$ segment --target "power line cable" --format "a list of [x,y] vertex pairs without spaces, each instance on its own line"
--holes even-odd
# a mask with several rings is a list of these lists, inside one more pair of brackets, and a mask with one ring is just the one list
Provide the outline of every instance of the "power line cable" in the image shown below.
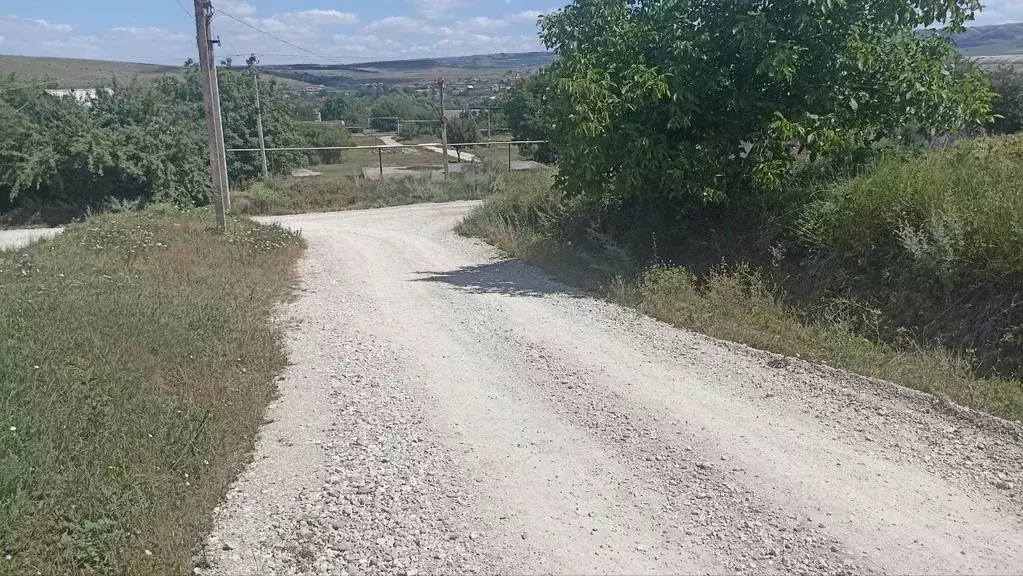
[[184,5],[181,1],[182,0],[175,0],[175,1],[187,15],[191,18],[195,17],[194,16]]
[[340,65],[345,65],[343,62],[316,52],[305,48],[275,35],[221,10],[217,8],[214,8],[215,11],[247,27],[278,41],[315,57],[330,61]]

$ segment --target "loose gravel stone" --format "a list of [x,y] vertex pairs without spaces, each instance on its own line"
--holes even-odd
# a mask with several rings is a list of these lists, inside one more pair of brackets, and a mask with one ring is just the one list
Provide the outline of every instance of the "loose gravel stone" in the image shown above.
[[301,230],[310,244],[301,296],[282,313],[293,365],[279,382],[281,393],[259,437],[255,457],[216,514],[216,529],[206,550],[212,574],[381,575],[528,573],[718,573],[759,574],[1008,573],[1023,565],[1023,506],[1012,480],[1023,477],[1023,432],[1017,427],[894,386],[762,353],[672,328],[559,285],[528,266],[497,258],[490,248],[450,232],[471,205],[455,203],[328,215],[303,215],[278,219]]

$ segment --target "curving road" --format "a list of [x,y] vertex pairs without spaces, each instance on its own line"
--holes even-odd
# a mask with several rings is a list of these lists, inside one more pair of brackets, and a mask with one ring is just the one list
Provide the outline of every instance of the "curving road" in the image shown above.
[[1023,442],[1020,427],[947,406],[927,396],[682,331],[564,287],[530,266],[498,258],[491,248],[451,232],[472,204],[454,203],[368,211],[279,217],[271,220],[301,231],[309,243],[301,295],[284,313],[293,364],[281,382],[282,393],[258,442],[256,457],[219,511],[208,548],[208,569],[217,574],[429,574],[433,573],[588,574],[773,573],[1012,574],[1023,568]]
[[40,228],[36,229],[0,230],[0,250],[11,250],[24,247],[37,240],[53,237],[63,231],[63,228]]

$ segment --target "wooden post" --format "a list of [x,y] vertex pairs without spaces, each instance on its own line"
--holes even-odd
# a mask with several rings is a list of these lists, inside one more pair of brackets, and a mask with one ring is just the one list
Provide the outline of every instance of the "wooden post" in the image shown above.
[[256,95],[257,117],[257,126],[262,166],[263,180],[269,181],[268,167],[264,136],[261,108],[257,70],[253,68],[253,76]]
[[197,33],[197,42],[199,53],[200,80],[203,94],[205,118],[208,135],[208,144],[211,163],[212,189],[212,204],[214,224],[219,232],[227,232],[227,204],[229,197],[227,182],[226,153],[223,140],[223,130],[220,116],[219,93],[216,74],[216,68],[210,35],[210,28],[213,11],[211,0],[194,0],[194,5]]
[[508,168],[509,174],[512,170],[512,144],[508,144]]
[[378,148],[379,170],[381,181],[383,181],[384,177],[383,163],[382,158],[382,148]]
[[444,78],[439,79],[440,95],[440,103],[442,147],[444,179],[447,180],[449,176],[448,155],[447,121],[445,111],[444,84]]

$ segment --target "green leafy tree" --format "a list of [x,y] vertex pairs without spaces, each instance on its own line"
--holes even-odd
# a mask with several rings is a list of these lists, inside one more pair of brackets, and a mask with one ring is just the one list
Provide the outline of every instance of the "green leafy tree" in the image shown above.
[[[337,147],[353,146],[353,140],[346,128],[328,124],[306,123],[300,126],[301,137],[306,146],[314,148]],[[335,164],[343,161],[343,150],[311,150],[306,152],[310,164]]]
[[541,38],[559,56],[548,72],[555,80],[547,95],[546,115],[557,120],[551,131],[552,145],[559,152],[559,183],[568,193],[601,195],[610,200],[649,195],[695,206],[777,186],[794,160],[793,149],[814,158],[842,151],[862,151],[912,125],[924,136],[953,132],[991,117],[991,95],[984,74],[958,71],[954,46],[939,34],[918,34],[917,29],[943,24],[949,31],[959,31],[979,7],[977,0],[579,0],[541,19]]
[[[502,102],[502,110],[513,138],[517,140],[546,140],[550,139],[554,121],[547,112],[549,109],[546,102],[548,92],[552,87],[554,78],[546,68],[535,75],[519,81]],[[555,159],[549,145],[543,144],[529,146],[534,160],[546,163],[553,163]]]
[[397,131],[398,120],[424,120],[437,117],[438,113],[433,111],[422,102],[413,98],[398,94],[392,94],[376,99],[371,108],[371,115],[374,119],[371,124],[374,129],[386,131]]
[[[475,118],[456,118],[448,121],[448,126],[447,131],[449,143],[456,144],[477,143],[482,141],[482,136],[477,122]],[[463,147],[459,146],[455,148],[460,162],[460,155]]]
[[368,122],[369,110],[364,100],[354,95],[342,93],[333,93],[328,96],[321,109],[321,113],[323,121],[344,121],[347,125],[356,126],[365,126]]
[[[218,77],[225,144],[228,149],[235,148],[255,149],[259,147],[254,75],[257,71],[250,58],[247,69],[243,71],[218,70]],[[304,143],[293,119],[294,113],[292,104],[276,79],[261,76],[259,80],[260,102],[263,118],[264,136],[267,148],[302,146]],[[258,152],[228,153],[229,178],[235,185],[261,177],[261,162]],[[183,79],[168,79],[164,81],[175,92],[177,99],[190,103],[201,115],[203,110],[198,68],[189,68]],[[270,172],[274,174],[290,174],[292,168],[306,164],[306,156],[298,152],[269,152],[268,156]]]
[[[0,77],[0,213],[18,208],[66,219],[115,200],[165,201],[187,206],[207,204],[210,186],[209,157],[197,68],[193,64],[182,78],[163,78],[147,83],[112,84],[110,91],[100,90],[98,99],[84,106],[74,99],[49,96],[12,76]],[[246,71],[219,70],[225,141],[228,148],[258,148],[253,67]],[[274,79],[259,83],[266,140],[269,147],[301,146],[305,141],[292,120],[291,103]],[[260,161],[257,153],[228,154],[231,183],[237,184],[260,176]],[[303,153],[270,153],[270,169],[275,173],[290,173],[291,168],[308,161]]]
[[189,205],[206,203],[209,187],[208,155],[202,119],[193,106],[156,87],[133,82],[127,85],[114,85],[111,93],[101,91],[97,100],[85,107],[72,98],[53,97],[34,91],[13,89],[0,92],[0,210],[7,211],[19,206],[44,213],[61,212],[66,218],[91,207],[100,207],[109,200],[143,199]]

